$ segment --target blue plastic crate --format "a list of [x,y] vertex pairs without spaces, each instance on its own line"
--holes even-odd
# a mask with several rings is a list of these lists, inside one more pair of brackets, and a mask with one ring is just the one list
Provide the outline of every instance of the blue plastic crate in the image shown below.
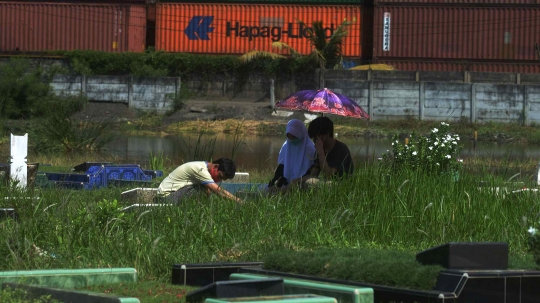
[[143,170],[144,174],[149,175],[153,178],[163,177],[163,171],[159,170]]
[[54,181],[54,187],[58,188],[69,189],[77,189],[75,190],[88,189],[86,190],[93,189],[93,188],[89,183],[85,182],[65,181]]
[[88,182],[90,178],[90,176],[85,174],[74,174],[54,173],[45,173],[46,176],[49,181],[62,181],[83,182]]
[[[81,189],[90,189],[107,187],[111,180],[141,182],[147,182],[151,181],[153,176],[150,173],[146,174],[141,168],[139,164],[106,165],[98,165],[90,166],[85,174],[45,173],[49,181],[57,183],[56,186],[64,188]],[[154,172],[155,175],[163,175],[163,171],[153,171],[149,170],[148,172]]]
[[90,166],[85,172],[87,174],[94,174],[101,169],[104,165],[92,165],[94,166]]
[[152,176],[145,174],[138,164],[124,164],[122,165],[104,165],[97,171],[93,175],[95,183],[99,183],[101,187],[107,187],[109,179],[110,180],[141,181],[152,181]]

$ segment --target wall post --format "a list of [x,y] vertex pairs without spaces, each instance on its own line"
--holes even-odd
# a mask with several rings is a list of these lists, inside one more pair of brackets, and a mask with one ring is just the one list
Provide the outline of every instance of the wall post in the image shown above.
[[274,79],[271,79],[270,82],[270,97],[271,109],[274,110],[275,105],[275,101],[274,84]]
[[475,123],[476,117],[476,85],[477,84],[473,83],[471,85],[471,97],[470,102],[471,100],[470,109],[470,121],[471,123]]
[[133,80],[131,75],[129,75],[127,80],[128,92],[128,108],[133,108]]
[[425,97],[425,82],[421,81],[419,85],[419,121],[424,120],[424,115]]
[[373,120],[373,105],[374,89],[373,80],[370,80],[369,82],[368,95],[368,115],[370,116],[370,120]]
[[81,91],[82,95],[86,95],[86,91],[87,77],[86,75],[82,75],[81,78]]
[[530,122],[529,121],[529,112],[530,108],[528,94],[528,88],[527,86],[523,86],[523,123],[525,126],[529,126]]
[[[181,94],[181,77],[176,77],[175,84],[175,99],[179,98]],[[172,106],[169,107],[172,109],[174,109],[175,105],[174,104],[174,100]]]

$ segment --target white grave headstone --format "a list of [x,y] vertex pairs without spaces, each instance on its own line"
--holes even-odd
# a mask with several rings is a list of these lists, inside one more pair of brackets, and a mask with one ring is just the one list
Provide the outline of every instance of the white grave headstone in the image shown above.
[[537,167],[537,185],[540,186],[540,162]]
[[12,180],[17,180],[19,187],[25,188],[27,184],[27,166],[26,162],[27,160],[28,134],[26,134],[23,136],[15,136],[11,133],[11,160],[10,175]]

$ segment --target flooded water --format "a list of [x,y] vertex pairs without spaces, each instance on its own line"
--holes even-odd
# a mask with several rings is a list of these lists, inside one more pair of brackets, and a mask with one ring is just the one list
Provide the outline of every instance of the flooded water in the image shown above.
[[[126,161],[135,161],[144,165],[148,162],[150,153],[154,153],[163,151],[163,155],[177,164],[183,163],[186,158],[186,154],[193,153],[197,140],[196,136],[183,136],[156,137],[152,136],[129,136],[118,138],[106,146],[107,151]],[[274,168],[276,164],[279,151],[285,139],[281,137],[244,136],[235,156],[237,166],[243,170]],[[461,141],[464,146],[461,155],[464,160],[473,157],[477,157],[501,159],[524,160],[537,159],[540,163],[540,145],[532,145],[489,142],[478,142],[475,147],[472,141]],[[391,139],[337,138],[348,145],[357,165],[366,161],[373,161],[391,148]],[[234,146],[234,137],[226,135],[214,135],[206,137],[202,140],[204,145],[215,138],[214,159],[222,157],[231,157]]]

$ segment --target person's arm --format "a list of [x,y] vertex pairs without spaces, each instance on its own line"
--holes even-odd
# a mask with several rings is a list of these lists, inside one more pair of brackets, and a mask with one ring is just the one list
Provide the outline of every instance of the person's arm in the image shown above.
[[[280,178],[283,178],[284,166],[283,164],[279,164],[275,171],[275,173],[273,179],[269,182],[268,187],[273,187],[278,180],[280,180]],[[281,187],[281,185],[279,181],[278,183],[278,187]]]
[[243,203],[243,201],[239,198],[227,191],[218,186],[216,183],[207,183],[202,186],[205,186],[209,191],[214,193],[222,197],[224,197],[234,201],[238,203]]
[[324,150],[323,143],[320,139],[316,139],[318,140],[315,140],[315,147],[318,157],[319,163],[319,176],[321,173],[323,177],[329,178],[338,170],[329,166],[326,160],[326,156]]

